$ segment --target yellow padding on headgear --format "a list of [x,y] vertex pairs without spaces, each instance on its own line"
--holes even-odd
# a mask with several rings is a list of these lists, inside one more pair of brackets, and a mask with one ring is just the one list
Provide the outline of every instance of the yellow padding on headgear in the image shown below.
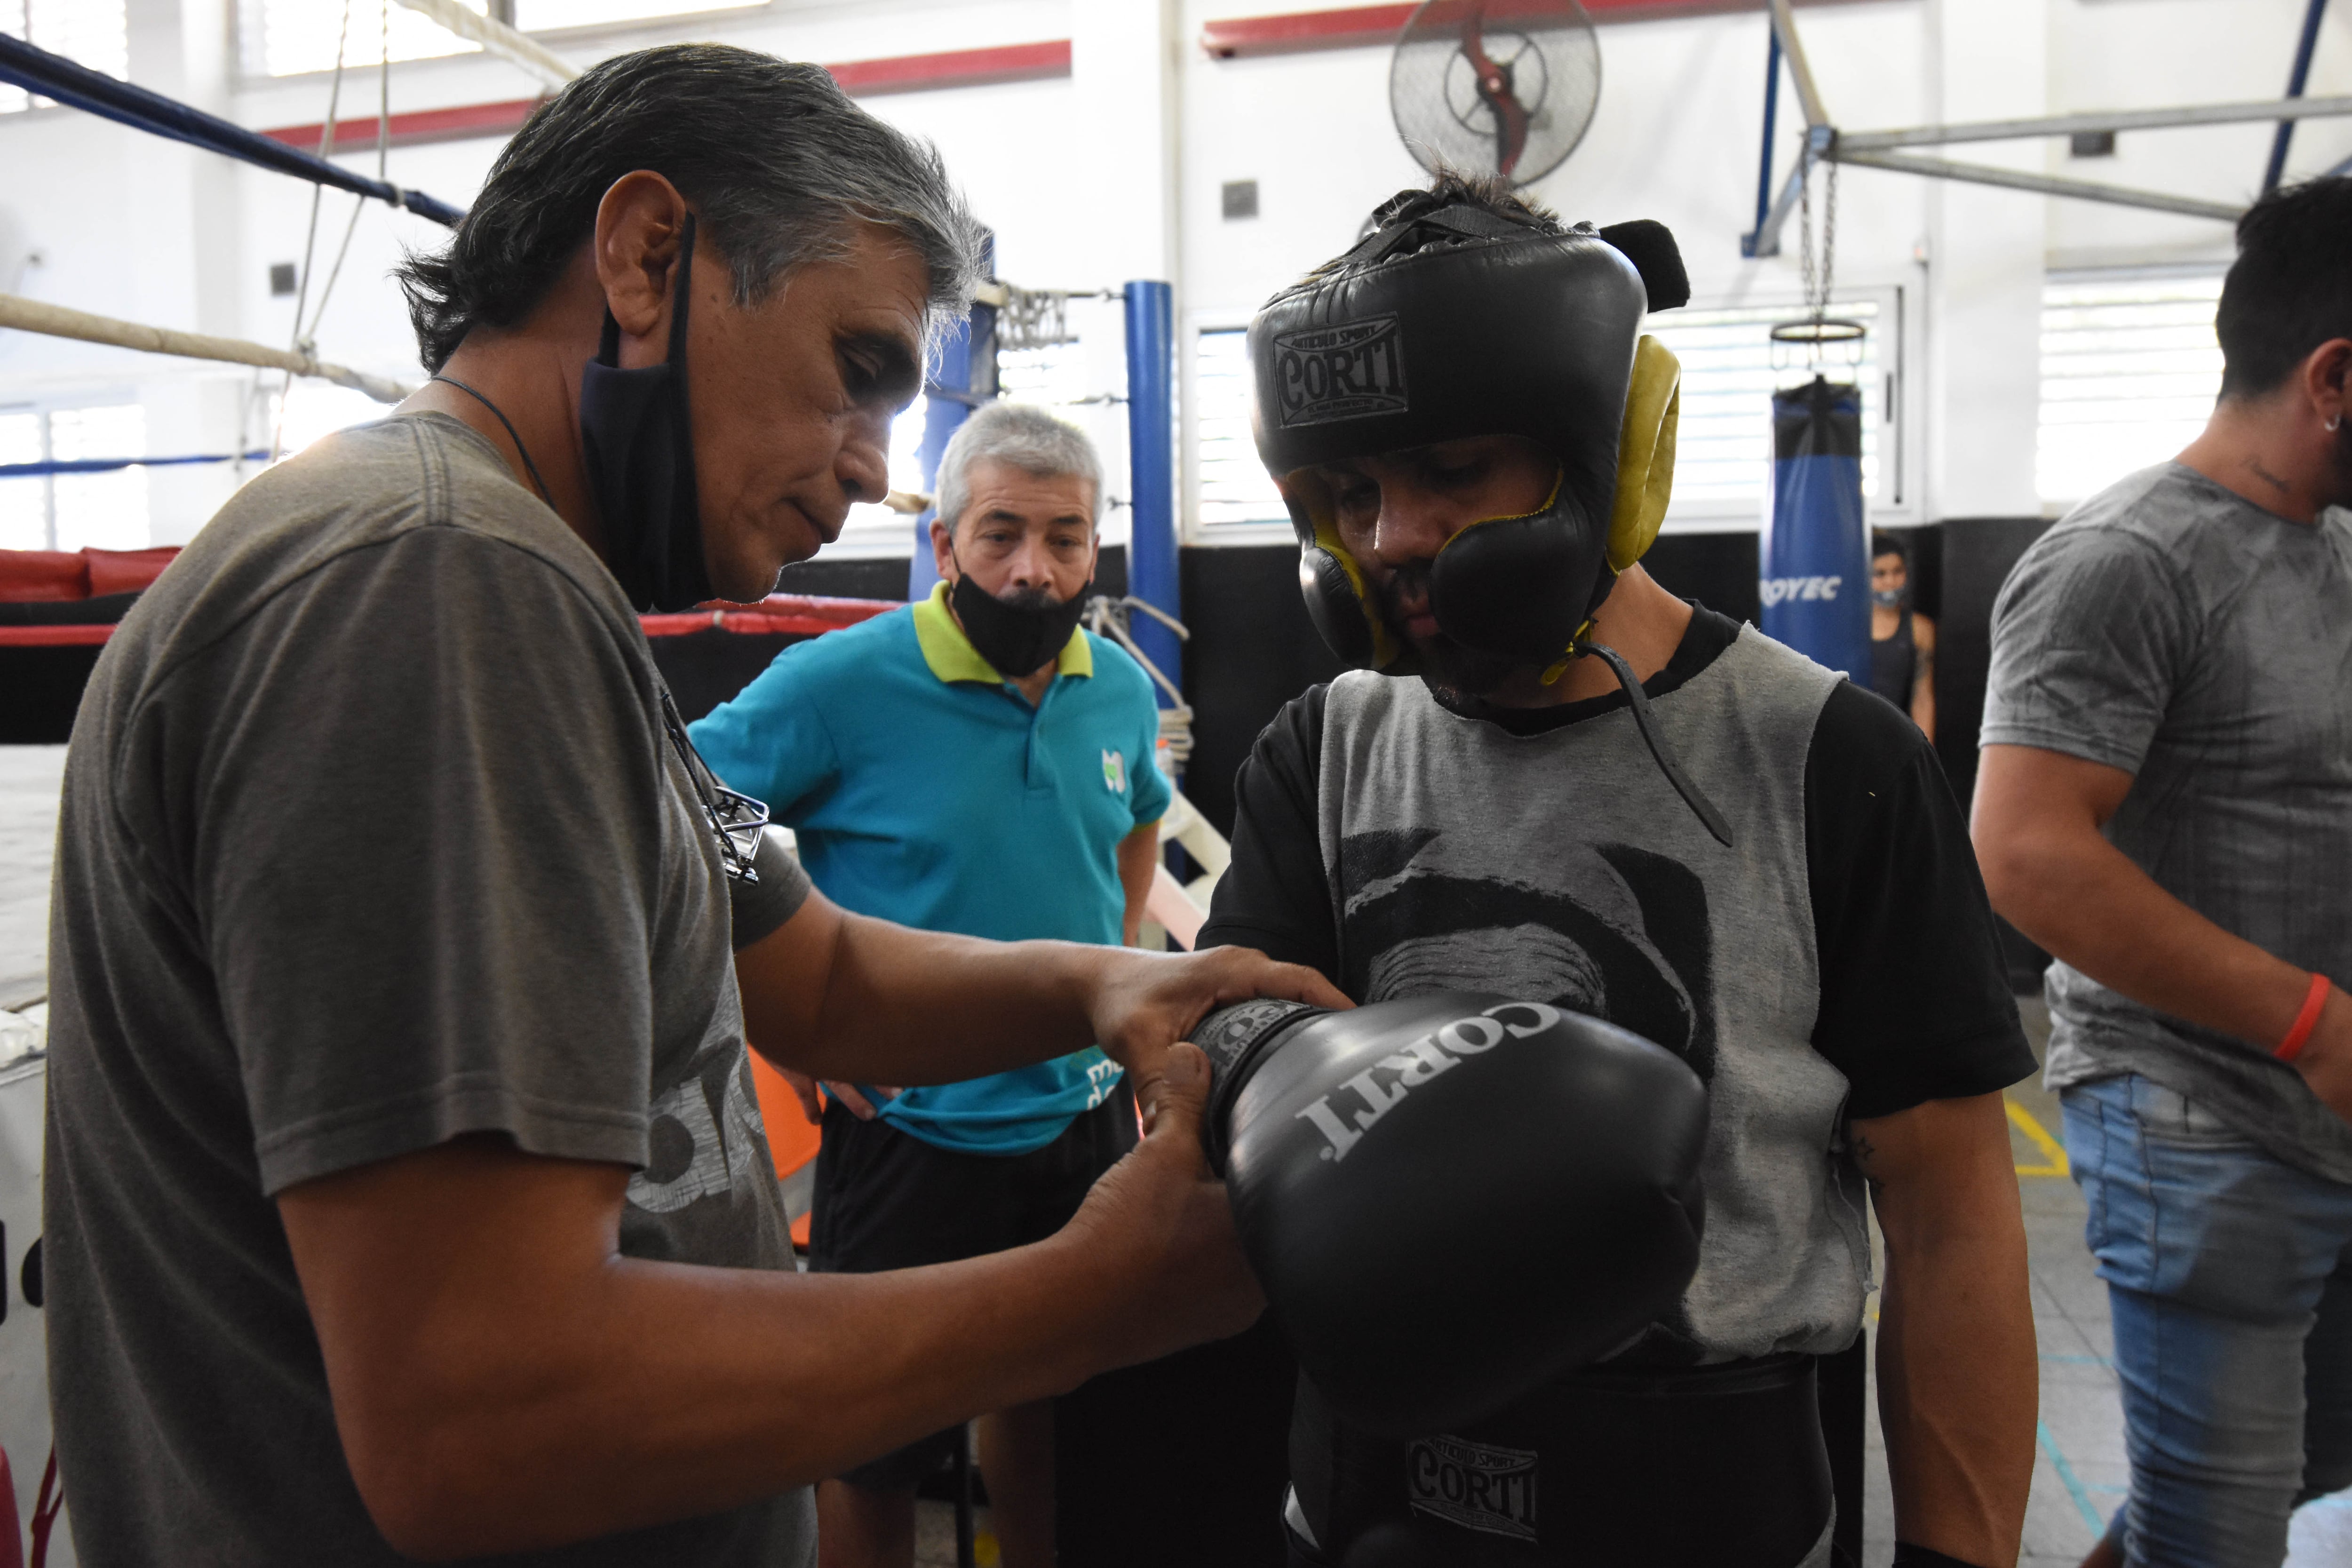
[[1372,668],[1385,668],[1400,652],[1381,616],[1377,613],[1360,567],[1342,542],[1327,492],[1320,484],[1310,480],[1301,485],[1302,476],[1293,476],[1282,487],[1288,500],[1290,486],[1299,486],[1299,499],[1311,521],[1316,543],[1339,561],[1354,592],[1359,611],[1362,614],[1371,634]]
[[1646,553],[1660,530],[1671,496],[1679,404],[1679,360],[1659,342],[1645,333],[1637,342],[1622,424],[1616,488],[1607,542],[1607,562],[1612,572],[1622,573]]

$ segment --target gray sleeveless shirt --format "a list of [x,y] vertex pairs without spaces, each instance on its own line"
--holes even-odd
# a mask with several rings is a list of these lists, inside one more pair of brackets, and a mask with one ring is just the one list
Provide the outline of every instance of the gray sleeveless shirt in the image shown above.
[[1652,1330],[1652,1350],[1709,1361],[1844,1348],[1857,1331],[1870,1273],[1863,1181],[1840,1142],[1847,1079],[1811,1046],[1822,973],[1808,881],[1804,777],[1817,718],[1841,677],[1746,628],[1706,668],[1653,704],[1656,720],[1691,776],[1727,816],[1735,847],[1718,844],[1663,779],[1624,709],[1530,736],[1448,711],[1420,681],[1350,673],[1330,687],[1321,734],[1319,846],[1334,905],[1343,988],[1367,1003],[1450,988],[1489,990],[1575,1007],[1632,1029],[1681,1055],[1710,1087],[1712,1123],[1705,1169],[1708,1210],[1700,1268],[1677,1315]]

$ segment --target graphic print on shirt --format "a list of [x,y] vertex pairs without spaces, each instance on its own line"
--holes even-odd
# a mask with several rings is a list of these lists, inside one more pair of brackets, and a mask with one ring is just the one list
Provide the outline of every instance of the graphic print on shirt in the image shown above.
[[[1345,989],[1367,1004],[1454,989],[1481,990],[1601,1017],[1670,1049],[1711,1086],[1717,1055],[1712,942],[1706,886],[1696,873],[1671,857],[1620,842],[1601,842],[1570,851],[1574,894],[1498,877],[1468,876],[1445,870],[1445,830],[1417,827],[1360,833],[1341,839],[1339,863]],[[1685,1305],[1677,1304],[1651,1325],[1631,1352],[1652,1365],[1696,1363],[1705,1352]]]
[[1346,989],[1367,1004],[1459,988],[1482,990],[1601,1017],[1672,1050],[1706,1082],[1713,1081],[1717,1039],[1707,892],[1699,876],[1669,857],[1623,843],[1593,844],[1582,869],[1595,895],[1590,899],[1514,880],[1452,874],[1443,868],[1444,830],[1420,827],[1355,834],[1341,841],[1339,869]]
[[705,1197],[728,1195],[738,1183],[771,1160],[756,1101],[746,1083],[748,1062],[739,1054],[719,1071],[693,1073],[653,1100],[649,1108],[647,1166],[633,1174],[625,1194],[630,1204],[650,1214],[673,1214]]

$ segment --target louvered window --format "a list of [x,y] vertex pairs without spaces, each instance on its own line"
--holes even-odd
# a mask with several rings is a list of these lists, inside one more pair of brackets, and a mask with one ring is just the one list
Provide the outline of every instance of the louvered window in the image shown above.
[[[478,52],[481,47],[453,33],[424,15],[390,0],[351,0],[348,9],[335,0],[242,0],[240,34],[245,70],[254,76],[283,76],[334,69],[340,39],[345,69],[377,67],[387,56],[394,63]],[[477,12],[488,12],[488,0],[457,0]]]
[[2213,323],[2223,275],[2210,268],[2194,272],[2056,274],[2045,282],[2042,314],[2037,486],[2043,501],[2063,506],[2084,499],[2128,474],[2171,458],[2202,431],[2219,391],[2222,363]]
[[[6,33],[92,69],[123,79],[128,76],[128,41],[125,0],[0,0],[0,33]],[[0,112],[18,111],[50,100],[31,99],[21,88],[0,84]]]
[[1760,519],[1768,493],[1772,457],[1770,397],[1776,389],[1803,383],[1817,371],[1835,382],[1852,381],[1861,390],[1863,489],[1869,502],[1882,507],[1896,500],[1889,459],[1897,429],[1889,420],[1894,312],[1874,298],[1835,301],[1828,314],[1863,323],[1867,332],[1858,342],[1824,348],[1818,366],[1804,350],[1771,341],[1769,329],[1799,313],[1789,306],[1679,310],[1650,316],[1643,328],[1675,353],[1683,366],[1675,470],[1669,524]]

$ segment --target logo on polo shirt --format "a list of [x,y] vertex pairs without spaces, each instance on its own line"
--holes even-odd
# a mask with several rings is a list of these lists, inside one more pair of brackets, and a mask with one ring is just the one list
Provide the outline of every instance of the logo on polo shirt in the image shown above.
[[1104,780],[1107,789],[1115,794],[1124,795],[1127,789],[1125,759],[1121,752],[1106,748],[1101,753]]

